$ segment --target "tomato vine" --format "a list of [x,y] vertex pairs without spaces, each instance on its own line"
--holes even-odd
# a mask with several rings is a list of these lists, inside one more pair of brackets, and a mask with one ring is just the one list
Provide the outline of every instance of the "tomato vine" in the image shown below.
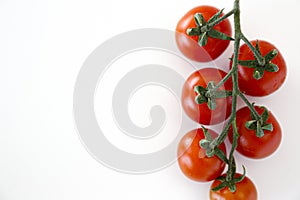
[[[195,27],[187,27],[185,34],[191,37],[197,42],[199,46],[204,48],[212,43],[216,40],[234,41],[233,57],[231,59],[231,68],[229,72],[218,82],[210,81],[205,85],[193,85],[194,94],[191,95],[196,103],[200,105],[206,104],[211,111],[217,110],[218,106],[217,100],[222,98],[227,99],[230,97],[231,112],[228,120],[221,133],[216,137],[212,137],[209,130],[202,126],[204,138],[199,141],[199,146],[204,149],[207,157],[211,158],[216,156],[226,164],[228,165],[226,175],[219,176],[217,179],[218,184],[214,183],[212,191],[216,192],[228,187],[232,193],[236,192],[237,186],[246,178],[247,180],[245,167],[243,165],[243,173],[237,176],[235,159],[234,154],[236,150],[244,152],[240,150],[243,146],[239,140],[240,135],[244,136],[244,132],[240,134],[239,131],[249,131],[245,135],[255,133],[257,140],[251,138],[252,141],[260,143],[271,141],[269,133],[274,133],[276,140],[271,142],[267,151],[262,151],[259,155],[255,155],[251,158],[261,158],[274,152],[280,143],[281,135],[281,131],[277,121],[267,108],[256,106],[248,100],[245,94],[253,94],[243,87],[239,85],[239,81],[245,84],[241,72],[241,68],[246,68],[248,74],[252,73],[251,78],[255,81],[265,80],[265,77],[272,77],[278,84],[273,88],[267,90],[258,88],[259,93],[252,93],[256,96],[265,96],[277,90],[284,80],[286,75],[286,66],[279,51],[273,45],[268,45],[268,49],[262,49],[259,39],[254,42],[249,40],[244,34],[241,29],[240,10],[240,0],[234,0],[234,6],[232,10],[223,15],[223,9],[217,12],[209,18],[200,12],[194,13],[194,22],[182,23],[185,24],[195,24]],[[232,14],[234,19],[234,38],[231,37],[231,29],[228,28],[226,32],[222,32],[219,26],[217,31],[216,27],[226,21]],[[253,55],[253,59],[245,60],[239,59],[241,47],[241,42],[244,42],[247,47]],[[231,149],[227,158],[225,153],[218,148],[222,144],[230,132]],[[241,114],[248,111],[237,111],[237,101],[238,97],[245,103],[249,111],[247,115]],[[185,55],[198,61],[207,61],[207,59],[200,59],[193,55]],[[232,81],[232,89],[228,91],[228,87],[223,87],[228,81]],[[227,48],[227,43],[218,43],[221,49]],[[213,55],[213,59],[220,55],[219,51],[217,55]],[[187,86],[192,84],[185,84],[184,89],[186,91]],[[182,26],[178,24],[179,30],[182,31]],[[195,73],[188,79],[194,78]],[[269,135],[265,138],[265,132]],[[188,51],[181,51],[185,54]],[[273,77],[276,73],[278,77]],[[194,12],[188,12],[189,15]],[[246,126],[241,128],[237,126]],[[192,50],[196,50],[193,46]],[[202,72],[199,69],[198,73]],[[276,129],[274,132],[274,125]],[[213,53],[209,52],[212,56]]]

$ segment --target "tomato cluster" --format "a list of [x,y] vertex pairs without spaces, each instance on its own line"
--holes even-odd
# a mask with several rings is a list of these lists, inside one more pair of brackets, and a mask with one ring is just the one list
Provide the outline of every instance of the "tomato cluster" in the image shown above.
[[[244,200],[257,200],[257,192],[254,184],[245,174],[233,173],[232,180],[239,180],[235,177],[242,177],[240,181],[235,181],[234,192],[228,187],[222,187],[218,190],[212,189],[222,184],[222,180],[227,180],[223,171],[228,161],[216,155],[209,155],[204,146],[219,136],[212,130],[208,130],[203,127],[188,132],[181,140],[178,146],[178,163],[183,174],[192,180],[202,182],[213,181],[209,195],[211,200],[231,200],[235,199]],[[189,118],[202,125],[214,125],[226,121],[232,114],[232,93],[233,83],[230,75],[221,69],[205,67],[195,71],[187,78],[182,91],[182,107]],[[186,13],[178,23],[176,29],[176,40],[179,50],[189,59],[200,62],[208,62],[216,59],[225,51],[232,39],[232,31],[230,22],[227,18],[217,23],[213,27],[205,26],[224,16],[220,10],[211,6],[199,6]],[[282,55],[275,46],[266,41],[254,40],[240,46],[238,57],[238,89],[244,99],[245,95],[262,97],[270,94],[279,89],[285,80],[287,71],[285,62]],[[251,104],[245,100],[247,106],[235,111],[234,119],[236,124],[236,129],[238,133],[236,150],[242,155],[254,159],[265,158],[275,152],[280,144],[282,135],[280,125],[272,113],[264,107]],[[234,132],[233,127],[229,127],[227,131],[230,143],[234,143]],[[224,142],[215,147],[225,155],[227,154]],[[259,58],[253,51],[254,47],[261,57]],[[230,64],[231,69],[234,56],[233,54]],[[215,86],[224,80],[222,85]],[[205,132],[209,132],[209,137]]]

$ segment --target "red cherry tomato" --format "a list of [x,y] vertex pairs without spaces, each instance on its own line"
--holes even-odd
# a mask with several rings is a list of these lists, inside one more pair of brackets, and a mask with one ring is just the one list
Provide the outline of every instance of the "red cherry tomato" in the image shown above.
[[[209,37],[206,45],[202,47],[198,45],[198,36],[189,36],[186,32],[188,28],[193,28],[197,26],[194,19],[194,15],[201,12],[206,22],[220,10],[216,8],[211,6],[199,6],[194,8],[185,14],[180,20],[177,25],[176,30],[176,40],[178,47],[183,54],[187,57],[193,60],[200,62],[207,62],[215,59],[221,55],[225,50],[228,46],[230,42],[229,40],[225,40],[217,39]],[[222,32],[230,36],[232,35],[232,31],[230,23],[228,19],[226,19],[220,23],[212,28],[218,31]]]
[[[178,163],[180,168],[184,175],[191,179],[195,181],[204,182],[213,180],[220,176],[224,169],[225,163],[215,155],[210,158],[206,156],[206,151],[200,147],[199,142],[203,139],[205,139],[204,133],[202,129],[196,129],[189,132],[183,137],[179,143],[177,152],[178,156]],[[226,148],[224,142],[219,147],[226,155]],[[213,138],[217,137],[217,133],[211,130],[208,130],[211,134]]]
[[[209,125],[216,124],[220,123],[228,118],[231,112],[231,97],[216,99],[217,106],[215,110],[210,110],[207,104],[208,103],[198,104],[195,102],[195,98],[198,94],[194,91],[194,87],[198,85],[202,86],[206,88],[208,83],[213,80],[217,84],[226,76],[226,72],[219,69],[213,68],[203,68],[191,74],[186,81],[183,87],[182,96],[182,105],[185,112],[191,119],[201,124]],[[232,90],[232,83],[230,78],[224,85],[220,87],[220,90]]]
[[[252,120],[250,115],[250,111],[248,107],[243,107],[237,111],[236,116],[236,120],[238,132],[240,136],[238,139],[237,151],[243,155],[250,158],[257,159],[264,158],[270,155],[276,151],[280,144],[282,135],[280,126],[273,114],[269,110],[269,117],[266,123],[268,124],[272,123],[273,127],[273,132],[265,130],[264,132],[264,136],[260,138],[256,136],[255,130],[251,130],[247,129],[245,125],[247,121]],[[261,115],[264,111],[262,107],[255,106],[255,110]],[[233,134],[231,128],[228,135],[231,143],[233,139]]]
[[[279,67],[279,70],[276,72],[271,72],[265,71],[263,77],[257,81],[253,76],[254,69],[246,67],[240,65],[238,66],[239,80],[239,87],[242,92],[248,95],[253,96],[266,96],[276,91],[284,82],[287,75],[287,69],[285,61],[281,53],[278,51],[278,54],[271,62]],[[243,44],[240,48],[240,52],[238,58],[240,60],[254,60],[254,55],[246,44]],[[262,56],[264,56],[272,50],[274,49],[279,50],[272,44],[265,41],[259,40],[258,42],[259,46]],[[251,44],[255,46],[257,41],[251,41]],[[233,64],[231,62],[230,66]]]
[[[240,182],[236,183],[236,190],[233,194],[227,187],[221,190],[215,192],[211,190],[210,191],[210,200],[257,200],[258,197],[256,188],[253,182],[247,177],[246,177]],[[212,182],[211,189],[219,185],[221,182],[217,180],[216,179],[213,183]],[[241,174],[236,173],[235,177],[237,177],[241,176]]]

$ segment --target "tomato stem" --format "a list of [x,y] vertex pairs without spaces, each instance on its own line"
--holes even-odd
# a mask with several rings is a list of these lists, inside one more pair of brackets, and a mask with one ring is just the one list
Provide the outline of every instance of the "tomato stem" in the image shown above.
[[240,48],[240,44],[241,40],[242,40],[251,45],[253,49],[253,53],[257,56],[258,61],[262,63],[265,62],[264,59],[258,51],[251,44],[248,40],[243,34],[241,30],[240,21],[240,13],[239,0],[234,0],[234,8],[232,11],[234,14],[234,31],[235,29],[234,38],[235,36],[234,45],[234,55],[232,61],[232,65],[231,69],[227,75],[216,85],[215,90],[219,88],[222,85],[231,77],[233,82],[232,97],[232,108],[230,118],[227,124],[224,128],[221,134],[215,139],[210,143],[210,148],[213,149],[220,145],[227,137],[230,126],[232,127],[233,131],[233,139],[232,146],[230,152],[228,162],[225,164],[228,164],[228,168],[226,177],[226,181],[231,192],[235,192],[236,188],[235,184],[233,180],[236,173],[236,165],[234,155],[235,149],[236,151],[239,136],[237,127],[236,122],[237,98],[239,95],[248,106],[258,121],[261,117],[254,108],[253,106],[241,92],[240,93],[238,82],[238,57]]
[[205,26],[204,25],[201,29],[201,32],[204,32],[210,29],[215,26],[221,22],[235,13],[235,9],[234,9],[229,12],[225,14],[221,17],[214,21],[210,23]]
[[[234,50],[234,54],[231,71],[232,70],[233,71],[232,78],[233,85],[232,98],[232,109],[231,118],[233,118],[231,125],[232,125],[234,131],[233,137],[233,141],[229,157],[229,162],[227,174],[226,180],[230,182],[234,177],[236,170],[235,160],[233,155],[235,150],[237,146],[237,141],[239,136],[237,132],[236,121],[237,96],[240,92],[239,93],[238,78],[238,59],[240,44],[240,42],[242,34],[240,24],[240,15],[239,0],[235,0],[234,5],[234,11],[235,9],[234,17],[235,33]],[[237,189],[233,186],[230,187],[231,192],[233,192]]]
[[[241,36],[240,19],[239,0],[235,0],[234,7],[233,12],[234,10],[235,34],[234,51],[234,55],[232,65],[232,67],[229,73],[219,82],[215,88],[217,88],[221,86],[227,80],[231,77],[232,77],[233,84],[232,99],[232,110],[230,118],[227,124],[220,135],[215,139],[212,141],[211,146],[213,148],[220,145],[225,139],[227,137],[229,128],[230,128],[230,125],[235,125],[236,127],[236,123],[234,123],[236,117],[237,97],[240,92],[239,93],[238,80],[238,58]],[[229,169],[231,166],[229,162],[229,164]]]
[[235,72],[232,70],[230,70],[224,78],[212,89],[215,91],[221,87],[226,81],[232,77],[232,74]]
[[226,138],[228,134],[229,129],[234,118],[233,117],[235,116],[231,115],[229,120],[228,121],[228,122],[222,131],[220,135],[211,142],[210,147],[213,149],[218,146],[222,143],[223,143]]
[[247,45],[253,53],[258,62],[258,63],[260,66],[264,66],[266,62],[264,57],[261,54],[251,43],[244,35],[245,34],[241,34],[241,38]]
[[253,104],[251,104],[248,100],[244,95],[244,94],[240,92],[239,94],[240,98],[244,101],[254,115],[254,116],[257,121],[261,121],[261,117],[255,109]]
[[[253,103],[252,105],[240,90],[238,80],[238,66],[239,64],[238,57],[240,50],[240,46],[241,40],[245,42],[253,53],[257,61],[260,66],[264,66],[268,60],[264,57],[261,54],[258,47],[254,47],[241,31],[240,14],[240,0],[234,0],[234,8],[229,12],[200,28],[204,32],[210,30],[214,26],[218,24],[225,19],[234,14],[234,52],[231,69],[225,77],[215,86],[211,88],[210,93],[217,91],[226,81],[232,78],[233,87],[231,95],[232,97],[232,101],[231,114],[229,119],[226,125],[221,133],[218,137],[213,140],[210,140],[207,149],[211,150],[216,150],[221,143],[223,143],[227,136],[230,128],[234,129],[233,130],[233,140],[228,160],[223,157],[225,156],[218,153],[217,154],[228,166],[226,178],[217,188],[221,188],[225,185],[228,186],[231,192],[235,192],[236,188],[235,182],[242,180],[245,176],[245,169],[243,165],[244,172],[243,176],[239,179],[235,181],[236,167],[234,153],[237,147],[239,135],[237,126],[236,122],[237,102],[238,96],[246,103],[254,117],[257,121],[261,122],[263,118],[258,113],[255,109]],[[269,56],[274,56],[276,52],[274,52]],[[266,128],[271,129],[271,125]],[[217,153],[212,151],[212,155]]]

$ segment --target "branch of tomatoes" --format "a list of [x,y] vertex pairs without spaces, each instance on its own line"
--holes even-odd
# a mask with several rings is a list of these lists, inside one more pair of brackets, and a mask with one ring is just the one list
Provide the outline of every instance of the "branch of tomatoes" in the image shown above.
[[[216,136],[202,125],[202,130],[194,130],[198,139],[197,146],[189,147],[185,146],[186,151],[179,155],[178,161],[181,169],[187,176],[195,180],[206,181],[214,180],[211,195],[227,194],[223,191],[227,188],[234,194],[239,193],[238,188],[246,182],[255,188],[252,182],[247,179],[244,165],[242,174],[236,173],[236,165],[234,154],[236,150],[247,157],[254,158],[263,158],[272,154],[280,144],[281,138],[281,129],[276,119],[266,107],[260,107],[250,103],[245,95],[256,96],[266,96],[276,91],[284,82],[286,75],[286,65],[282,56],[276,47],[270,43],[261,40],[249,41],[241,31],[239,0],[234,0],[234,9],[223,15],[223,11],[209,6],[199,6],[188,12],[179,22],[176,29],[179,34],[176,35],[178,47],[186,57],[199,62],[205,62],[213,60],[220,56],[232,40],[234,41],[234,52],[230,64],[231,70],[227,73],[219,69],[207,68],[201,69],[190,75],[183,87],[182,102],[184,110],[190,118],[203,125],[211,125],[219,123],[230,117],[220,135]],[[227,173],[223,175],[219,174],[225,167],[219,163],[210,168],[212,172],[202,173],[193,168],[207,162],[204,157],[199,158],[200,153],[210,159],[210,163],[217,158],[228,165]],[[225,151],[221,148],[227,136],[232,144],[228,159]],[[231,36],[232,33],[228,17],[234,15],[234,40]],[[237,100],[239,96],[247,106],[237,110]],[[184,137],[179,144],[179,148],[187,142]],[[256,199],[256,190],[249,197]],[[182,39],[182,34],[191,40]],[[241,45],[242,40],[245,44]]]

